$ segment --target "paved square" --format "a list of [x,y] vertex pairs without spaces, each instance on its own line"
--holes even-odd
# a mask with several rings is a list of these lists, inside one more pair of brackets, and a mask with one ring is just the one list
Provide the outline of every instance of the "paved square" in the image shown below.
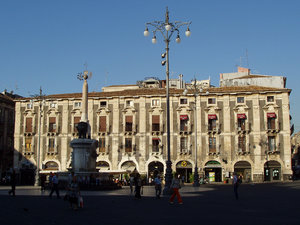
[[[159,200],[154,198],[154,187],[144,187],[144,192],[141,200],[135,200],[133,196],[130,196],[128,187],[114,191],[104,191],[98,192],[86,191],[82,192],[84,199],[84,208],[77,211],[74,211],[69,208],[69,204],[61,199],[56,199],[55,195],[51,199],[47,196],[49,192],[41,193],[39,189],[32,187],[17,187],[16,197],[10,197],[7,193],[8,187],[0,187],[0,211],[1,225],[33,225],[37,224],[46,225],[68,224],[77,225],[87,225],[100,224],[107,225],[111,224],[118,225],[135,224],[144,225],[173,225],[196,224],[260,224],[264,225],[269,224],[287,225],[300,224],[299,206],[300,198],[300,181],[290,183],[248,184],[242,184],[239,190],[240,200],[235,200],[232,185],[202,185],[198,189],[191,186],[185,186],[181,189],[184,205],[175,204],[170,206],[167,197],[163,197]],[[61,192],[62,197],[65,192]]]

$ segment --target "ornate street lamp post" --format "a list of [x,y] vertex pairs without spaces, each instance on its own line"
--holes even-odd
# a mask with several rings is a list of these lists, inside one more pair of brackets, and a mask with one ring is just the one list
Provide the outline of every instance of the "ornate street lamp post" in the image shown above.
[[175,21],[174,23],[169,21],[169,12],[167,7],[165,17],[165,21],[155,21],[146,23],[146,28],[144,32],[144,36],[148,36],[149,32],[148,27],[153,28],[153,35],[152,42],[153,44],[157,43],[156,34],[158,31],[163,35],[164,41],[166,45],[165,49],[165,53],[161,55],[164,60],[165,57],[165,60],[161,62],[162,66],[166,65],[166,92],[167,110],[166,108],[167,116],[167,157],[166,166],[165,183],[165,187],[163,191],[164,196],[171,193],[170,187],[172,179],[172,163],[170,157],[170,119],[169,96],[169,44],[172,36],[175,31],[177,33],[176,42],[179,43],[181,42],[179,28],[187,25],[187,29],[184,34],[188,37],[192,34],[189,29],[191,22],[185,22]]
[[39,186],[39,180],[40,162],[40,154],[41,136],[41,128],[42,112],[43,112],[42,107],[44,104],[44,95],[42,93],[42,89],[40,86],[40,91],[39,95],[37,95],[33,96],[37,99],[38,99],[39,105],[39,120],[38,137],[38,141],[37,158],[36,170],[35,177],[35,186]]

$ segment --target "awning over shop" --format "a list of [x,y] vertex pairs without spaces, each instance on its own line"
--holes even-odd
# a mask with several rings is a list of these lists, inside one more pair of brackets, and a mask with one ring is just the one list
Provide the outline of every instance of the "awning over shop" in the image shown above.
[[222,167],[220,163],[217,161],[210,161],[205,164],[205,168],[221,168]]
[[276,114],[274,112],[272,113],[267,113],[267,118],[276,118]]
[[180,115],[180,120],[188,120],[188,115]]
[[237,114],[237,118],[240,119],[246,119],[246,114]]
[[217,118],[216,114],[208,114],[208,118],[209,120],[213,120],[217,119]]

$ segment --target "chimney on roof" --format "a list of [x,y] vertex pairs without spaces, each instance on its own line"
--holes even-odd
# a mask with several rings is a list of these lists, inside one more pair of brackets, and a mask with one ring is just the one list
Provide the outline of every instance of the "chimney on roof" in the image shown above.
[[247,73],[247,75],[250,75],[250,69],[248,68],[238,67],[238,73]]

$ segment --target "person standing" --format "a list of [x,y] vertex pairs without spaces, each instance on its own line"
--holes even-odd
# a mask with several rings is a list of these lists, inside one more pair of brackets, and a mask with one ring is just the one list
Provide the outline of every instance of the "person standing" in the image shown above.
[[57,198],[60,198],[58,186],[59,182],[57,173],[56,175],[55,173],[52,178],[52,186],[51,191],[49,197],[51,198],[54,191],[56,192]]
[[134,177],[131,173],[130,180],[130,186],[131,196],[133,192],[134,178]]
[[10,196],[12,193],[12,196],[15,196],[16,179],[16,176],[15,171],[13,168],[10,180],[11,188],[12,189],[8,192]]
[[156,198],[160,199],[161,192],[162,188],[161,185],[161,180],[159,175],[157,175],[157,176],[154,180],[155,186]]
[[181,196],[179,192],[180,187],[181,189],[180,183],[180,179],[178,177],[178,173],[175,173],[175,175],[173,179],[172,180],[171,186],[169,186],[173,189],[173,193],[169,201],[170,201],[170,205],[171,204],[175,203],[173,202],[175,197],[176,196],[177,196],[178,202],[179,204],[183,204]]
[[140,199],[141,199],[141,195],[142,181],[139,173],[138,173],[135,178],[135,198]]
[[45,176],[45,174],[41,174],[40,178],[41,184],[41,191],[45,191],[46,174]]
[[238,200],[239,196],[238,195],[238,191],[239,181],[238,177],[236,173],[234,173],[233,178],[233,182],[234,192],[236,200]]
[[78,208],[78,204],[80,196],[80,192],[78,183],[77,182],[76,176],[73,173],[72,175],[72,180],[70,184],[69,185],[69,197],[70,207],[75,210],[79,209]]

